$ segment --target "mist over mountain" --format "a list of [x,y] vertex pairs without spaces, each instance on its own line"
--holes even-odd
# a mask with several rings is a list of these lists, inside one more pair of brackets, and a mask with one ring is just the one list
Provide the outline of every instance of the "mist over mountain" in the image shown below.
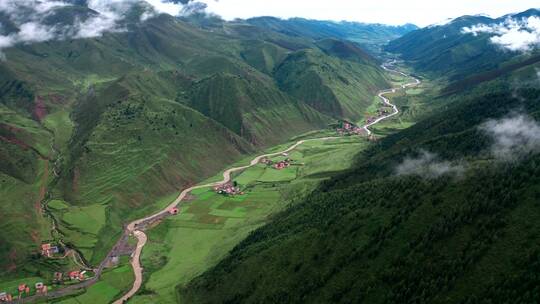
[[490,71],[501,67],[505,64],[518,62],[526,57],[537,54],[540,44],[540,33],[538,25],[540,21],[540,10],[532,9],[521,13],[505,16],[495,19],[484,16],[464,16],[453,20],[446,24],[430,26],[408,34],[389,43],[385,50],[398,53],[406,60],[411,61],[416,68],[422,71],[437,73],[452,80],[457,80],[476,73]]

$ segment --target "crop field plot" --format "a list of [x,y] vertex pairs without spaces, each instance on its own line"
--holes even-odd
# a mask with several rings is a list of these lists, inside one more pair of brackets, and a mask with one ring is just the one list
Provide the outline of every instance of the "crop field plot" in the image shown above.
[[47,204],[59,220],[60,225],[60,229],[64,232],[67,242],[73,244],[84,254],[85,258],[90,259],[94,253],[94,248],[98,240],[99,231],[104,227],[106,219],[106,206],[99,204],[95,204],[84,207],[70,207],[65,202],[58,200],[54,200]]
[[255,187],[247,191],[245,195],[230,197],[217,194],[213,189],[199,189],[192,192],[196,199],[184,204],[181,210],[181,215],[167,219],[166,222],[149,232],[149,243],[143,252],[142,262],[149,270],[156,269],[149,277],[145,287],[150,293],[145,295],[133,298],[133,303],[147,303],[159,300],[160,303],[175,303],[174,290],[174,281],[184,283],[219,261],[230,250],[251,231],[264,223],[263,219],[273,211],[279,203],[279,192],[272,189]]
[[65,110],[59,110],[55,112],[46,116],[43,122],[55,135],[55,142],[62,150],[66,149],[66,145],[70,139],[72,134],[73,128],[73,123],[69,116],[69,112]]
[[9,281],[5,281],[0,283],[0,292],[6,292],[10,294],[15,298],[18,293],[18,287],[20,284],[24,284],[28,285],[31,289],[30,295],[34,294],[35,292],[34,288],[35,283],[40,282],[44,282],[43,278],[37,277],[30,277],[28,278]]
[[74,296],[68,298],[60,299],[52,303],[67,304],[94,303],[110,303],[130,288],[134,278],[133,273],[129,264],[129,261],[127,257],[123,257],[120,261],[119,266],[106,271],[102,274],[102,278],[99,282],[88,288],[86,292],[80,295]]
[[291,181],[296,178],[296,175],[297,169],[294,165],[289,167],[281,170],[277,170],[272,168],[266,168],[264,173],[258,178],[258,181],[263,182],[282,182]]
[[[145,283],[142,292],[133,298],[129,303],[176,303],[175,284],[184,284],[222,260],[232,249],[252,231],[265,223],[270,216],[280,211],[290,203],[289,198],[304,195],[312,190],[320,180],[328,177],[330,173],[345,169],[350,166],[356,154],[368,144],[363,138],[352,137],[329,141],[313,141],[307,142],[288,154],[271,158],[275,163],[290,157],[293,161],[291,166],[281,170],[263,164],[259,164],[237,174],[232,180],[246,193],[244,195],[226,196],[218,194],[211,188],[196,189],[191,193],[195,198],[182,204],[180,215],[168,218],[160,225],[148,232],[148,243],[142,253],[142,263],[145,268]],[[212,180],[219,180],[221,173]],[[238,164],[243,165],[246,161]]]

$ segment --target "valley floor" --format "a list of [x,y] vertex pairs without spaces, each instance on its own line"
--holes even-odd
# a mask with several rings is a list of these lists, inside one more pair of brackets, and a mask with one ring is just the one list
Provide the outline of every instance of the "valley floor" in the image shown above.
[[[203,188],[192,191],[187,201],[182,202],[180,215],[171,217],[152,223],[148,231],[148,242],[142,253],[141,262],[144,268],[144,279],[141,290],[131,299],[130,303],[177,303],[175,288],[177,284],[185,284],[217,263],[252,231],[271,220],[274,214],[292,205],[314,189],[322,181],[349,168],[352,164],[356,155],[370,144],[365,137],[352,136],[327,140],[309,141],[297,147],[287,155],[271,157],[272,162],[278,162],[288,158],[293,159],[290,167],[280,170],[264,164],[258,164],[231,176],[232,180],[245,194],[236,196],[225,196],[218,194],[211,188]],[[61,303],[111,302],[129,289],[133,281],[133,277],[126,260],[122,260],[115,268],[105,271],[100,281],[87,289],[85,293],[57,300]],[[387,97],[399,101],[399,107],[406,108],[394,118],[373,129],[375,136],[383,136],[407,127],[413,122],[417,112],[409,110],[421,105],[416,98],[408,99],[404,97],[411,91],[412,95],[421,93],[426,85],[421,87],[408,89],[406,93],[397,92]],[[268,149],[269,154],[281,151],[300,139],[336,136],[334,130],[312,132],[293,139],[287,143]],[[365,115],[375,115],[382,104],[380,98],[374,98],[373,105]],[[407,77],[393,75],[394,86],[400,86],[407,82]],[[202,185],[221,180],[221,173],[200,184]],[[174,196],[170,196],[159,201],[164,203],[172,200]],[[236,165],[243,165],[251,158],[247,158]]]

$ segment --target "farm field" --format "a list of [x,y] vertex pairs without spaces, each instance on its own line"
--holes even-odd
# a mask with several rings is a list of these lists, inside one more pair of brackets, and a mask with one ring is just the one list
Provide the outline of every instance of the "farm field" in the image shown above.
[[91,259],[94,253],[94,248],[98,241],[98,237],[100,230],[104,227],[106,219],[106,209],[105,205],[99,204],[95,204],[83,207],[71,207],[64,202],[59,200],[53,200],[48,205],[59,221],[60,228],[64,233],[66,243],[71,243],[84,254],[85,258]]
[[[353,161],[355,154],[368,145],[364,138],[353,137],[324,142],[310,142],[297,148],[288,155],[293,161],[290,167],[280,170],[261,164],[248,169],[234,177],[234,181],[246,194],[230,197],[217,194],[211,188],[192,191],[194,199],[183,204],[180,215],[169,218],[158,226],[147,232],[149,240],[143,252],[142,263],[145,268],[146,283],[140,293],[129,302],[134,303],[147,303],[159,301],[159,303],[176,303],[175,285],[170,282],[185,284],[220,261],[229,251],[252,231],[261,226],[295,200],[309,192],[323,179],[339,171],[347,169]],[[273,162],[283,160],[285,156],[272,158]],[[215,179],[219,179],[219,173]]]
[[129,288],[133,281],[133,274],[127,257],[122,257],[120,260],[120,264],[115,268],[105,271],[102,275],[101,280],[94,285],[87,289],[85,293],[79,295],[73,296],[55,301],[52,303],[65,304],[96,303],[107,303],[111,302]]

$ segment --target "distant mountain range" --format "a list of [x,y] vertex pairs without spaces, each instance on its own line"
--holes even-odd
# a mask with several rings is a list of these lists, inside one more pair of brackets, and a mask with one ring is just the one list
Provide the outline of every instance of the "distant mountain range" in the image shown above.
[[405,34],[418,29],[417,25],[407,24],[400,26],[393,26],[381,24],[373,24],[344,21],[340,22],[313,20],[300,18],[282,19],[271,17],[260,17],[246,20],[248,23],[273,30],[290,36],[309,37],[317,40],[330,37],[344,39],[356,42],[364,46],[371,51],[378,52],[380,46]]
[[[385,49],[390,52],[397,53],[404,59],[410,62],[419,71],[445,77],[452,81],[460,80],[471,75],[501,68],[507,63],[513,63],[525,60],[532,54],[538,54],[539,34],[533,23],[527,24],[527,18],[532,18],[531,23],[540,18],[540,9],[531,9],[521,13],[508,15],[495,19],[484,16],[464,16],[453,20],[446,24],[426,27],[407,34],[389,43]],[[526,43],[520,43],[519,39],[529,40],[528,35],[524,34],[522,38],[507,36],[509,30],[536,35],[536,48],[532,47]],[[520,52],[519,47],[526,48],[527,53]],[[501,39],[508,39],[506,47]],[[493,36],[500,37],[494,41],[500,43],[494,43]],[[515,45],[512,49],[512,41]]]

